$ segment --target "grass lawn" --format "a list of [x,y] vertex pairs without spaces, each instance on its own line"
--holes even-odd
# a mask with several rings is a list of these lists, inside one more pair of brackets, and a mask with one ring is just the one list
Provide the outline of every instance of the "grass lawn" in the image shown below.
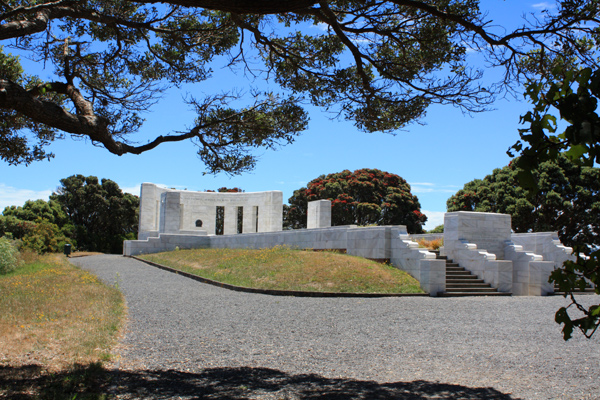
[[141,258],[216,281],[233,285],[253,288],[323,292],[360,293],[423,293],[418,281],[406,273],[394,267],[357,257],[325,251],[319,252],[290,249],[286,247],[276,247],[269,249],[254,250],[250,249],[206,249],[182,250],[141,256]]
[[125,314],[122,294],[115,288],[103,284],[93,275],[70,264],[63,254],[52,254],[43,256],[29,256],[24,265],[11,273],[0,276],[0,379],[0,399],[4,396],[8,398],[97,399],[106,398],[99,387],[103,375],[102,362],[110,360],[110,349],[114,345]]

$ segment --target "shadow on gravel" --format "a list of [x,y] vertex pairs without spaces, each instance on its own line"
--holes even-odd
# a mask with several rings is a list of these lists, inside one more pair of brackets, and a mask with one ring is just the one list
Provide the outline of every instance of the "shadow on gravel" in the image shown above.
[[324,399],[330,400],[365,399],[373,400],[384,399],[466,399],[515,400],[515,398],[491,388],[471,388],[463,386],[421,381],[389,383],[381,383],[348,379],[331,379],[312,374],[300,375],[291,375],[277,370],[261,368],[215,368],[196,373],[173,371],[112,371],[113,378],[110,392],[126,398],[151,399],[207,399],[230,400],[237,399],[301,400]]
[[11,367],[0,367],[0,398],[25,400],[35,399],[173,399],[198,400],[202,399],[229,400],[255,399],[259,400],[340,400],[357,399],[380,400],[394,399],[401,400],[457,399],[466,400],[518,400],[492,388],[472,388],[463,386],[423,381],[384,383],[347,379],[332,379],[313,374],[292,375],[277,370],[262,368],[223,368],[207,369],[197,373],[174,371],[137,371],[105,370],[97,364],[83,366],[78,366],[62,372],[48,373],[35,366]]

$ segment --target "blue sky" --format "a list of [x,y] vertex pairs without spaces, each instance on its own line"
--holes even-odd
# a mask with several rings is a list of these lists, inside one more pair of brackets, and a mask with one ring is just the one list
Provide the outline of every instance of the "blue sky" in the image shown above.
[[[276,151],[259,150],[260,159],[255,170],[240,176],[203,175],[204,166],[196,155],[195,147],[190,142],[168,143],[142,155],[115,156],[85,140],[74,140],[69,137],[51,144],[50,150],[57,156],[53,159],[24,166],[11,166],[0,162],[0,210],[9,205],[21,205],[28,199],[46,199],[60,184],[60,179],[76,174],[112,179],[127,191],[138,195],[141,182],[151,182],[178,189],[198,190],[215,189],[224,186],[241,188],[248,192],[270,190],[282,190],[285,201],[298,189],[319,175],[363,168],[374,168],[400,175],[409,182],[429,220],[424,228],[431,229],[442,222],[447,199],[466,183],[476,178],[481,178],[509,162],[506,150],[518,140],[519,117],[529,109],[529,105],[519,99],[499,99],[490,111],[468,116],[452,106],[436,106],[429,108],[422,125],[412,124],[395,135],[361,133],[349,122],[336,120],[332,121],[319,109],[309,108],[311,121],[308,128],[295,142]],[[225,86],[244,88],[248,81],[227,70],[216,69],[211,83],[201,83],[170,91],[145,117],[147,121],[135,139],[142,143],[157,135],[185,129],[191,125],[194,116],[182,100],[186,93],[210,92]],[[521,13],[534,12],[550,6],[546,3],[511,0],[482,1],[482,9],[491,9],[489,17],[505,24],[516,22]]]

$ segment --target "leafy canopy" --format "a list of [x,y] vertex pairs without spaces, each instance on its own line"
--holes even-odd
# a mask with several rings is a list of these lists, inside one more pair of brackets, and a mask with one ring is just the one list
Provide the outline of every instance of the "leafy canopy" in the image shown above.
[[[256,161],[253,150],[289,143],[307,127],[308,117],[302,106],[308,102],[354,122],[361,130],[391,132],[423,117],[430,104],[453,104],[468,112],[484,111],[497,94],[515,87],[521,78],[537,70],[547,56],[567,53],[587,65],[594,65],[596,48],[589,45],[598,26],[598,0],[558,0],[556,11],[539,18],[530,17],[510,32],[496,25],[477,0],[167,0],[159,3],[155,0],[11,0],[0,2],[0,106],[0,158],[11,164],[27,163],[53,156],[45,150],[49,143],[66,135],[87,139],[115,154],[139,154],[167,142],[189,140],[198,146],[198,154],[209,172],[239,173],[252,168]],[[143,125],[143,113],[156,103],[167,88],[210,80],[212,69],[224,66],[243,69],[249,78],[266,78],[271,86],[242,93],[233,90],[186,98],[198,115],[183,132],[161,132],[147,143],[137,144],[132,136]],[[499,81],[483,87],[480,80],[483,72],[468,63],[467,52],[477,50],[492,65],[505,69]],[[46,67],[43,73],[24,70],[16,53]]]
[[114,181],[107,179],[98,180],[95,176],[74,175],[60,180],[61,186],[51,195],[50,199],[59,203],[74,227],[74,235],[78,248],[82,250],[110,253],[122,253],[123,241],[137,238],[139,201],[138,197],[122,191]]
[[518,159],[510,165],[494,171],[483,179],[477,179],[467,183],[464,187],[447,200],[447,211],[470,211],[503,213],[511,215],[513,232],[535,232],[558,231],[561,242],[568,246],[585,246],[589,249],[600,246],[600,168],[578,166],[563,155],[559,155],[556,160],[542,162],[532,173],[538,187],[536,192],[532,193],[519,185],[518,175],[520,170],[515,167]]
[[[514,165],[520,168],[519,183],[528,190],[531,196],[535,196],[540,190],[540,183],[535,178],[535,169],[542,163],[548,160],[558,160],[562,153],[576,164],[590,167],[600,163],[600,120],[597,113],[598,101],[600,97],[600,70],[578,65],[567,65],[559,58],[559,66],[552,69],[552,73],[537,81],[530,81],[525,94],[533,104],[533,110],[521,117],[521,121],[527,126],[520,131],[521,140],[509,149],[509,154],[520,154]],[[600,326],[600,305],[583,306],[572,293],[573,289],[582,288],[590,281],[595,287],[596,294],[600,294],[600,249],[597,242],[597,236],[582,242],[578,239],[573,251],[577,256],[576,261],[566,261],[562,267],[554,271],[550,278],[571,298],[571,304],[558,310],[555,316],[556,322],[563,325],[563,334],[565,341],[572,337],[573,330],[577,327],[587,338],[592,337]],[[598,235],[597,220],[598,210],[597,206],[590,211],[595,220],[591,223],[595,235]],[[584,193],[597,193],[597,181],[584,188]],[[562,131],[561,119],[567,124],[566,128]],[[577,311],[569,314],[569,309]],[[573,317],[577,312],[579,317]]]
[[410,186],[402,177],[375,169],[361,169],[353,172],[346,170],[341,172],[321,176],[309,182],[306,188],[297,189],[288,201],[290,206],[284,206],[284,227],[293,229],[306,228],[307,223],[308,202],[323,199],[332,200],[332,226],[347,225],[406,225],[409,233],[421,233],[423,225],[428,218],[420,212],[420,205],[416,196],[412,195],[410,191]]
[[122,191],[116,183],[107,179],[100,181],[94,176],[73,175],[60,181],[61,185],[50,197],[49,201],[39,200],[27,200],[23,206],[7,206],[0,217],[0,237],[4,236],[20,240],[21,247],[40,253],[62,251],[65,243],[72,244],[81,250],[96,251],[108,253],[122,253],[123,240],[135,239],[137,234],[139,201],[138,197]]

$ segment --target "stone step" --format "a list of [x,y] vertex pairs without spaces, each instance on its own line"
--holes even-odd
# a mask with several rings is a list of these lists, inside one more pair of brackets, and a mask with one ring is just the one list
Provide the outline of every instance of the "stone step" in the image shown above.
[[446,291],[437,295],[441,297],[478,296],[510,296],[512,293],[502,293],[498,291],[469,271],[450,260],[445,256],[440,256],[438,251],[433,251],[436,255],[436,259],[441,259],[446,261]]
[[462,292],[444,292],[438,294],[438,297],[460,297],[483,296],[509,296],[513,295],[511,293],[501,292],[488,292],[484,293]]
[[484,280],[476,278],[478,277],[471,275],[470,276],[462,278],[447,278],[446,280],[446,284],[456,284],[463,283],[467,284],[476,283],[483,283],[485,284]]
[[472,276],[476,276],[465,270],[459,271],[448,271],[447,269],[446,274],[448,276],[458,276],[463,275]]
[[473,282],[475,283],[467,282],[462,282],[458,283],[454,282],[448,283],[450,282],[446,282],[446,288],[475,288],[490,289],[495,290],[497,289],[493,288],[488,284],[484,282]]
[[464,276],[454,276],[446,277],[446,282],[449,283],[458,283],[462,281],[464,281],[467,283],[471,283],[478,282],[480,279],[473,275],[466,275]]
[[[573,290],[573,293],[579,295],[584,295],[591,294],[589,295],[595,294],[595,290],[591,287],[587,287],[582,291],[578,289]],[[554,294],[557,295],[563,295],[566,293],[564,292],[559,291],[557,287],[555,287],[555,289]]]
[[462,287],[448,288],[447,286],[446,291],[446,293],[464,292],[465,293],[496,293],[497,291],[498,290],[489,286],[487,287],[472,287],[464,286]]
[[[583,291],[578,288],[573,289],[573,293],[576,294],[595,294],[595,290],[592,286],[592,285],[588,283]],[[563,295],[566,293],[559,291],[559,288],[557,284],[554,285],[554,286],[554,294],[557,295]]]

